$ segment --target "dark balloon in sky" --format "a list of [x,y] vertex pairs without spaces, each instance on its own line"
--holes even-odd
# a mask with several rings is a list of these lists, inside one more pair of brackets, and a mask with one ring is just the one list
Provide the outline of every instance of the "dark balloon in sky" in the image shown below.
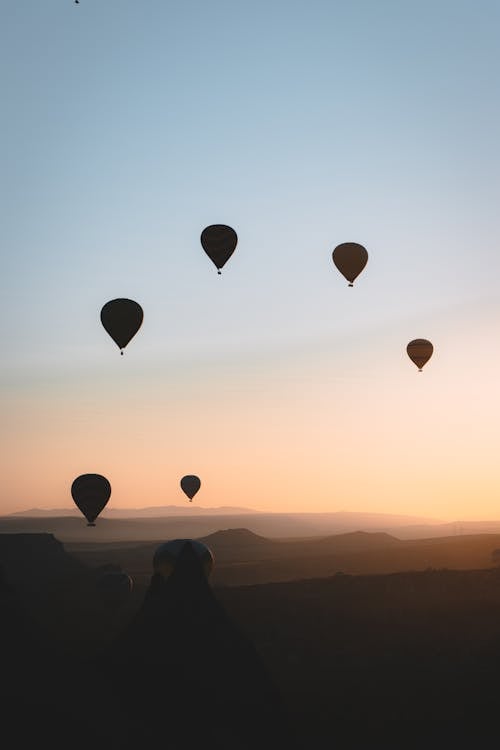
[[204,543],[191,539],[176,539],[161,544],[156,550],[153,557],[153,566],[155,573],[159,574],[164,578],[168,578],[172,572],[179,557],[186,544],[190,544],[192,548],[200,560],[202,564],[205,575],[208,578],[213,568],[214,562],[214,557],[210,549]]
[[103,307],[100,314],[102,325],[121,350],[123,350],[140,328],[143,321],[143,311],[141,306],[136,302],[132,300],[124,298],[119,298],[107,302]]
[[423,367],[433,354],[433,346],[430,341],[423,339],[415,339],[408,343],[407,348],[407,353],[409,357],[419,370],[421,372]]
[[95,520],[106,505],[111,495],[111,486],[108,480],[104,476],[97,474],[84,474],[76,478],[73,482],[71,488],[71,494],[76,505],[88,521],[88,526],[95,526]]
[[339,245],[334,249],[332,255],[333,261],[336,267],[349,282],[349,286],[353,286],[354,281],[367,264],[368,258],[368,253],[364,246],[357,243],[347,242]]
[[233,253],[236,247],[238,239],[235,230],[226,225],[221,225],[217,224],[206,227],[201,234],[201,243],[204,250],[218,269],[218,273],[221,273],[220,269],[222,268]]
[[180,484],[181,488],[191,501],[194,496],[198,491],[200,489],[201,483],[200,479],[194,475],[186,475],[181,479]]

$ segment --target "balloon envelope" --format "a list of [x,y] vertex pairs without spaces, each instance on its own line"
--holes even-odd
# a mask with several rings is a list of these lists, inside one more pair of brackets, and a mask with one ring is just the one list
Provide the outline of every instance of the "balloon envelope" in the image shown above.
[[334,249],[332,255],[333,261],[336,267],[349,282],[349,286],[352,286],[354,281],[367,264],[368,258],[368,254],[364,246],[357,243],[347,242],[339,245]]
[[141,306],[136,302],[132,300],[124,298],[119,298],[107,302],[103,307],[100,314],[102,325],[121,350],[126,347],[129,342],[138,331],[143,321],[143,311]]
[[423,367],[433,354],[433,346],[430,341],[423,339],[415,339],[408,343],[407,348],[407,353],[409,357],[421,372]]
[[201,243],[204,250],[216,266],[220,275],[220,270],[231,256],[236,248],[238,239],[235,230],[228,226],[219,224],[206,227],[201,234]]
[[207,578],[210,574],[213,568],[214,562],[214,556],[210,549],[204,544],[196,540],[188,539],[176,539],[164,543],[157,548],[153,557],[153,566],[155,573],[159,573],[163,578],[168,578],[174,569],[177,560],[186,544],[191,544],[194,551],[201,561],[204,572]]
[[180,481],[180,485],[182,489],[191,501],[200,488],[201,484],[200,479],[194,475],[185,475]]
[[106,505],[111,495],[111,486],[108,480],[104,476],[97,474],[84,474],[76,478],[73,482],[71,488],[71,494],[76,505],[86,518],[89,526],[95,526],[94,521]]

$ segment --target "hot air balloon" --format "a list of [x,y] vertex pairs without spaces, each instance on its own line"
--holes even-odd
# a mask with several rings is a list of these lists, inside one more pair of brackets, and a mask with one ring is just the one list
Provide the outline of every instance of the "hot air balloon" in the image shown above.
[[201,235],[201,243],[204,250],[213,262],[218,270],[218,274],[221,274],[221,269],[233,253],[236,247],[238,239],[235,230],[226,225],[210,225],[204,229]]
[[119,298],[107,302],[103,307],[100,314],[102,325],[120,349],[123,356],[123,350],[139,329],[143,321],[143,311],[141,306],[136,302],[132,300],[124,298]]
[[182,489],[187,496],[191,501],[194,496],[198,491],[200,489],[201,483],[200,479],[194,475],[185,475],[180,481],[180,485]]
[[409,342],[407,346],[407,353],[409,357],[419,369],[420,373],[423,367],[433,354],[433,346],[430,341],[423,339],[416,339]]
[[106,505],[111,495],[111,486],[108,480],[104,476],[97,474],[84,474],[76,478],[73,482],[71,488],[71,494],[76,505],[88,521],[88,526],[95,526],[94,521]]
[[332,254],[333,261],[336,267],[349,282],[349,286],[352,287],[354,281],[367,264],[368,256],[367,250],[361,244],[350,242],[339,244],[334,250]]
[[153,566],[155,573],[159,574],[164,578],[168,578],[172,572],[179,557],[186,544],[190,544],[192,548],[201,561],[205,575],[208,578],[213,568],[214,562],[214,556],[210,549],[203,543],[192,539],[175,539],[160,545],[156,550],[153,557]]

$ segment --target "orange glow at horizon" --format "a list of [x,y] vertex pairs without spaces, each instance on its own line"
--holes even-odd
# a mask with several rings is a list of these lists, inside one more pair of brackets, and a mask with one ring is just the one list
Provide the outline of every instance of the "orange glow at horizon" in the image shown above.
[[[487,329],[479,336],[473,320],[465,330],[446,321],[435,327],[436,353],[421,374],[400,352],[390,357],[398,335],[392,330],[371,346],[342,342],[313,353],[295,352],[291,359],[275,357],[268,362],[241,362],[229,370],[223,366],[187,368],[182,377],[157,367],[154,375],[136,372],[133,378],[93,377],[48,386],[13,389],[6,417],[10,437],[4,453],[3,513],[31,507],[72,508],[69,486],[79,473],[103,473],[113,485],[109,507],[129,508],[173,504],[189,507],[240,506],[270,512],[347,511],[385,512],[446,519],[490,519],[500,516],[497,470],[497,453],[500,404],[496,398],[498,355],[488,350],[491,338]],[[192,504],[187,501],[178,484],[185,473],[200,475],[202,487]],[[464,340],[469,354],[464,357]]]

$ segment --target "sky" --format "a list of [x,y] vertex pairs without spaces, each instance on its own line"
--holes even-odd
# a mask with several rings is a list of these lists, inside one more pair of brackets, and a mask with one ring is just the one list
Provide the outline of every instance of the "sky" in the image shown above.
[[[7,0],[0,8],[1,161],[0,282],[1,514],[34,507],[71,508],[70,484],[80,473],[102,473],[112,484],[110,507],[125,508],[188,503],[178,484],[184,474],[198,474],[203,485],[192,503],[202,507],[235,505],[267,511],[364,511],[419,515],[447,520],[500,518],[499,274],[500,197],[500,7],[496,0],[378,0],[255,0],[251,3],[217,0],[79,0]],[[120,296],[136,300],[144,309],[144,323],[122,355],[99,321],[104,303]],[[219,275],[199,243],[204,226],[230,224],[239,235],[236,251]],[[341,242],[360,242],[370,253],[367,266],[351,288],[332,263],[332,249]],[[408,358],[405,345],[415,337],[432,340],[435,352],[421,374]]]

